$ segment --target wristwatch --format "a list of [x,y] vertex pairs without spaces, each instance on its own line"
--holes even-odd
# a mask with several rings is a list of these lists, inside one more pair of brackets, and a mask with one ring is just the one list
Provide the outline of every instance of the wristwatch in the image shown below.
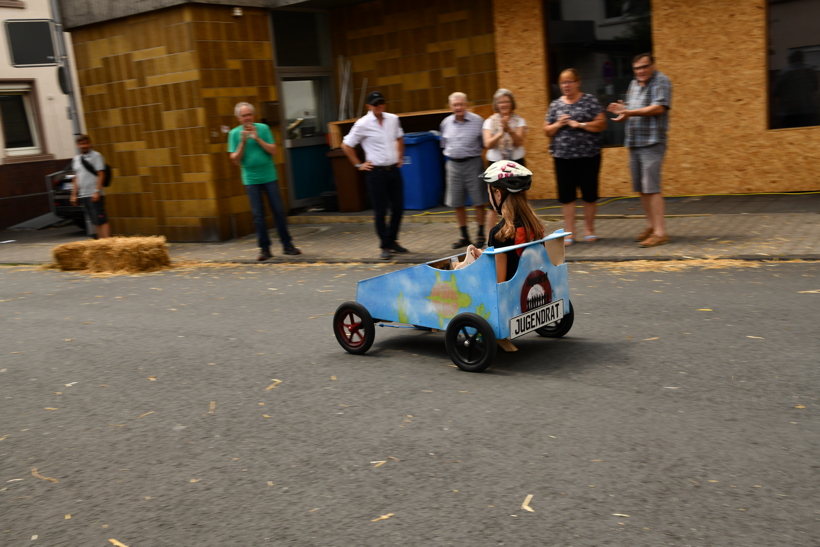
[[359,164],[355,164],[355,168],[360,169],[362,165],[361,163],[357,163]]
[[581,122],[583,123],[580,123],[580,125],[582,128],[586,128],[587,124],[585,122]]

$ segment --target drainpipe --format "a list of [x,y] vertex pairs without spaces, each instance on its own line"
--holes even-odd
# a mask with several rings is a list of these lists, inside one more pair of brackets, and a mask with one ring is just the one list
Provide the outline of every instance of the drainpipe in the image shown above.
[[72,122],[73,131],[75,136],[81,134],[81,131],[72,76],[65,41],[60,9],[58,0],[50,0],[52,15],[56,32],[56,42],[60,64],[65,71],[69,103],[69,117]]

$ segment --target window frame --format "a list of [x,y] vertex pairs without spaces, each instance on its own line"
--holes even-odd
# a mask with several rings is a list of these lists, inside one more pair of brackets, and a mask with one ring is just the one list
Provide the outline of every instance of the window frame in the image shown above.
[[[620,38],[597,39],[599,28],[620,25],[630,25],[637,22],[648,16],[648,22],[651,30],[654,21],[651,1],[646,4],[648,8],[647,12],[630,13],[616,17],[606,17],[606,5],[604,0],[600,0],[598,15],[601,19],[566,19],[563,10],[551,10],[549,6],[553,6],[561,0],[545,0],[544,18],[545,22],[545,43],[548,62],[547,79],[547,105],[562,95],[556,77],[561,73],[558,69],[561,55],[577,55],[581,52],[597,56],[606,55],[616,70],[613,78],[608,82],[603,78],[594,74],[587,81],[587,87],[582,89],[584,93],[589,93],[597,98],[605,110],[609,100],[625,99],[629,84],[634,78],[631,61],[635,54],[653,50],[652,45],[645,47],[626,46],[608,51],[594,44],[607,43],[616,44]],[[551,29],[552,23],[561,21],[592,21],[596,34],[596,40],[589,44],[566,45],[552,41]],[[623,148],[625,139],[625,124],[614,123],[608,115],[606,129],[599,133],[603,141],[601,148]],[[578,69],[582,76],[589,76],[589,65],[584,65]],[[626,28],[617,36],[621,37],[631,29]],[[612,93],[606,92],[610,86],[615,86]],[[617,87],[622,80],[623,88]],[[599,92],[602,85],[605,92]],[[560,19],[552,19],[556,14]],[[611,95],[611,99],[603,98]],[[652,43],[651,33],[649,39]]]
[[[778,2],[771,0],[765,0],[765,13],[764,24],[765,38],[764,43],[765,51],[765,95],[766,101],[765,130],[771,132],[802,130],[815,130],[820,129],[820,121],[816,124],[791,127],[776,127],[774,122],[776,114],[774,108],[773,100],[774,92],[773,88],[776,82],[772,74],[772,54],[771,56],[772,45],[771,41],[773,17],[772,12],[772,4]],[[799,46],[799,49],[820,47],[820,43],[807,46]],[[820,116],[820,109],[818,109],[818,116]]]
[[6,148],[2,120],[0,120],[0,141],[4,145],[1,147],[4,163],[11,163],[19,161],[32,161],[48,155],[46,144],[45,134],[43,130],[42,121],[39,110],[39,103],[34,80],[18,80],[0,79],[0,95],[22,95],[25,112],[34,143],[34,147],[16,148]]

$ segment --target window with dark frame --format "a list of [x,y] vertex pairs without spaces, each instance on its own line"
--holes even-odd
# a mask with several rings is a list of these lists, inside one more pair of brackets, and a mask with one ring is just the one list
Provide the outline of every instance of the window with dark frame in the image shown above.
[[[564,69],[575,68],[581,74],[582,92],[594,95],[605,109],[609,103],[625,98],[626,91],[633,77],[631,61],[636,54],[652,51],[651,0],[603,0],[598,3],[581,3],[576,0],[545,0],[545,7],[549,63],[549,87],[550,101],[560,98],[561,92],[558,83],[558,76]],[[608,121],[607,128],[602,133],[604,146],[622,146],[624,141],[624,124]]]
[[279,66],[321,66],[323,62],[320,44],[318,17],[316,13],[306,12],[276,11],[273,16],[274,32],[277,60]]
[[820,24],[820,0],[768,0],[768,43],[769,129],[779,129],[820,126]]
[[54,22],[46,19],[29,19],[19,20],[9,19],[4,22],[4,28],[9,49],[11,64],[15,67],[54,66],[59,64],[54,41]]
[[42,153],[37,127],[29,90],[5,90],[0,87],[0,126],[2,130],[2,139],[5,156],[37,155]]

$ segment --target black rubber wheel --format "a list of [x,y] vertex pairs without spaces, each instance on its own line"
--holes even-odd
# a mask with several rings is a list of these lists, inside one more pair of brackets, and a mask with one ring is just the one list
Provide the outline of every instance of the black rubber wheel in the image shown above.
[[357,302],[344,302],[336,311],[333,322],[334,333],[338,342],[347,352],[358,355],[366,353],[373,344],[375,337],[374,321],[366,308]]
[[556,322],[537,329],[536,332],[541,336],[551,338],[558,338],[562,337],[569,332],[572,327],[574,320],[574,310],[575,306],[573,303],[570,308],[570,312],[564,315],[563,319]]
[[493,361],[497,347],[497,340],[491,327],[485,319],[475,313],[462,313],[453,318],[449,323],[446,330],[445,343],[448,354],[452,361],[462,370],[470,372],[480,372],[486,370]]

